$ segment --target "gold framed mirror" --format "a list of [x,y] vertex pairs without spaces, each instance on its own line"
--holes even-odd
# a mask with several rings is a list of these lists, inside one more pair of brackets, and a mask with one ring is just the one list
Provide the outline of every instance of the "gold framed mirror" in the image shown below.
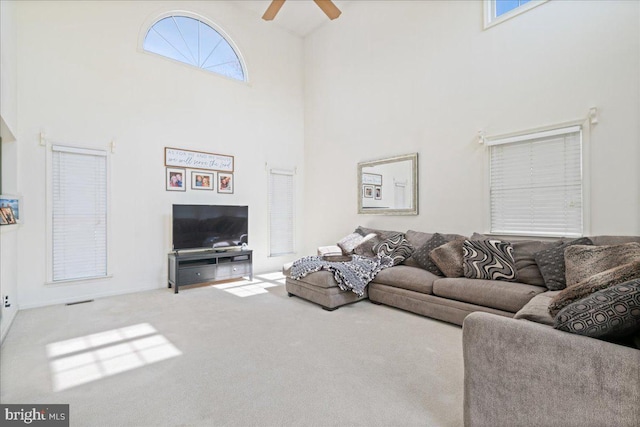
[[358,163],[358,214],[397,215],[418,215],[418,153],[404,155]]

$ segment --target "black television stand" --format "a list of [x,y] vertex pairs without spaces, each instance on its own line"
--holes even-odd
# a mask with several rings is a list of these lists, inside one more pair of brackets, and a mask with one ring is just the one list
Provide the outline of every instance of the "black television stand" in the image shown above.
[[223,280],[246,277],[253,280],[252,255],[252,250],[244,250],[216,251],[210,250],[208,251],[180,253],[176,252],[168,254],[168,288],[174,287],[174,293],[178,293],[180,286],[219,281]]

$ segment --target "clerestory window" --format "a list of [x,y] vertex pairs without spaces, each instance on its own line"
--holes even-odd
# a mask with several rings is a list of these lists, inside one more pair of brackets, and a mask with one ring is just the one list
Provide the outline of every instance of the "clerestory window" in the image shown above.
[[235,80],[246,81],[246,74],[240,57],[229,41],[218,31],[208,24],[199,19],[181,15],[169,15],[155,22],[149,29],[146,34],[143,45],[144,50],[224,76]]
[[504,21],[529,10],[548,1],[549,0],[484,0],[485,6],[485,28],[487,28]]

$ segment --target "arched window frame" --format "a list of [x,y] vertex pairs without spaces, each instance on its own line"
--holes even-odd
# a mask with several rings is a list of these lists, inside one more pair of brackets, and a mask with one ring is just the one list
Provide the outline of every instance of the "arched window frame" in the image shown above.
[[[247,84],[249,83],[249,75],[245,59],[237,45],[226,31],[212,21],[201,14],[183,10],[171,10],[152,16],[145,21],[142,26],[139,34],[137,48],[139,52],[161,58],[194,69],[232,81]],[[149,30],[158,22],[170,16],[179,16],[186,17],[198,20],[209,26],[221,35],[231,47],[237,56],[243,71],[244,80],[235,79],[216,72],[207,70],[166,56],[145,50],[144,45],[145,39]]]

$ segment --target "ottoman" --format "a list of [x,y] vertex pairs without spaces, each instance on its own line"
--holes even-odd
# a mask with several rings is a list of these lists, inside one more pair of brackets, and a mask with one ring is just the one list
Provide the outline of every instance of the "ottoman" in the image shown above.
[[359,301],[367,298],[367,294],[366,289],[363,296],[359,296],[351,291],[344,291],[340,289],[334,279],[332,272],[326,271],[319,271],[309,274],[302,279],[296,280],[288,276],[290,265],[283,268],[283,272],[286,276],[285,287],[290,297],[297,296],[320,305],[324,309],[328,311],[332,311],[343,305]]

